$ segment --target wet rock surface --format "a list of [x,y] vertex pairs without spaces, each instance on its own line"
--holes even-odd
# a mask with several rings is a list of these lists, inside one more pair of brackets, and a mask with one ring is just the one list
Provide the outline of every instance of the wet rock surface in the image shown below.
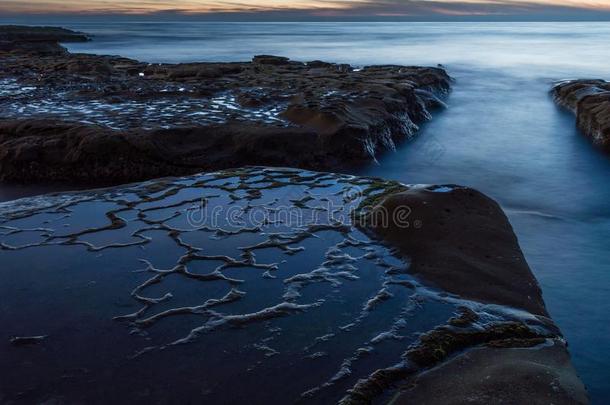
[[344,404],[365,404],[383,395],[388,388],[399,387],[391,402],[399,404],[422,403],[471,403],[480,404],[514,402],[524,398],[533,403],[588,403],[586,391],[569,360],[566,344],[548,316],[539,286],[524,258],[510,224],[498,204],[476,190],[455,185],[428,185],[406,186],[394,184],[379,194],[365,198],[365,208],[358,211],[357,224],[388,243],[410,260],[409,273],[448,293],[479,302],[510,308],[525,317],[532,317],[542,323],[535,328],[525,327],[521,321],[512,322],[508,319],[499,324],[485,322],[484,315],[466,307],[459,307],[455,316],[442,325],[424,334],[402,354],[402,360],[359,381],[340,402]]
[[587,136],[591,139],[594,144],[607,152],[610,152],[610,83],[604,80],[592,80],[582,79],[580,80],[569,80],[560,82],[554,86],[551,92],[556,103],[572,111],[576,116],[578,128]]
[[[553,342],[534,347],[507,348],[481,347],[459,354],[444,365],[423,373],[401,385],[401,393],[396,396],[393,404],[456,404],[460,403],[485,404],[493,403],[564,404],[588,403],[582,383],[577,377],[564,344]],[[492,378],[501,374],[503,379]],[[551,387],[542,391],[540,387]],[[435,392],[433,398],[429,392]]]
[[466,187],[448,185],[446,186],[414,187],[404,191],[396,192],[379,202],[376,211],[372,211],[364,223],[372,222],[376,225],[375,215],[391,213],[394,218],[410,217],[416,213],[419,221],[426,225],[403,227],[383,224],[373,227],[377,234],[397,247],[406,255],[412,258],[412,271],[420,275],[445,290],[472,299],[520,308],[539,315],[548,316],[544,304],[541,291],[520,249],[517,239],[507,218],[498,204],[480,192]]
[[[490,283],[488,295],[481,295],[479,287],[439,288],[433,274],[421,270],[422,255],[392,237],[402,231],[404,240],[420,239],[416,245],[439,248],[438,225],[427,213],[454,208],[451,199],[431,199],[425,208],[416,203],[439,193],[464,198],[456,186],[409,186],[377,179],[277,168],[254,167],[160,180],[114,188],[43,196],[0,204],[0,248],[3,306],[0,316],[6,345],[0,345],[0,398],[6,401],[31,402],[99,403],[104,402],[157,403],[201,401],[211,403],[366,403],[395,399],[411,404],[409,394],[402,395],[400,390],[412,390],[418,399],[457,385],[455,403],[472,397],[485,404],[501,398],[488,385],[514,383],[516,376],[528,376],[528,385],[510,387],[519,395],[531,392],[554,403],[580,403],[587,399],[569,363],[562,336],[546,314],[534,279],[530,272],[518,273],[530,290],[516,290],[524,304],[516,306],[501,288],[495,298]],[[481,370],[458,359],[488,366],[490,357],[480,358],[480,350],[500,357],[485,373],[490,382],[484,384],[474,375]],[[496,285],[511,279],[514,265],[496,257]],[[463,384],[451,373],[449,386],[436,374],[444,367],[462,367]],[[382,206],[387,208],[389,233],[381,233],[384,223],[371,221]],[[480,197],[468,203],[482,211],[501,210]],[[501,215],[490,212],[490,225],[501,231],[507,225]],[[16,345],[9,342],[16,336],[35,337],[36,344]],[[464,251],[465,260],[477,260],[484,252]],[[472,277],[488,277],[484,268],[474,265]],[[396,198],[413,206],[390,211]],[[493,241],[516,246],[515,237]],[[455,254],[438,248],[440,258]],[[477,229],[463,229],[464,240]],[[515,350],[527,351],[528,356],[514,355]],[[477,213],[464,212],[466,222]],[[445,272],[452,273],[451,259]]]
[[[420,123],[430,119],[430,109],[444,105],[440,98],[450,89],[450,78],[442,68],[398,66],[370,66],[361,68],[318,61],[298,62],[275,56],[262,55],[243,63],[151,64],[119,57],[62,53],[47,55],[35,55],[19,50],[0,51],[0,115],[2,128],[0,132],[0,180],[19,181],[91,179],[122,182],[183,173],[253,164],[296,166],[302,168],[326,169],[373,159],[381,151],[394,148],[395,143],[413,136]],[[128,159],[132,163],[121,170],[104,171],[101,166],[112,163],[120,167]],[[89,155],[92,144],[99,151],[100,160]]]

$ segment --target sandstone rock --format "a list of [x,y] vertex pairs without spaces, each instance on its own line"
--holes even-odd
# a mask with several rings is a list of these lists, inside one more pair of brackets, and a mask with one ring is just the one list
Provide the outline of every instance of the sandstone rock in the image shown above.
[[572,80],[558,83],[552,90],[552,94],[556,103],[567,108],[576,115],[577,123],[578,128],[587,136],[591,139],[594,144],[606,151],[610,152],[610,83],[603,80]]
[[317,135],[313,132],[303,129],[235,124],[174,129],[115,131],[100,127],[46,120],[31,120],[27,121],[4,121],[0,123],[0,178],[5,181],[52,181],[69,179],[85,183],[122,183],[169,175],[189,174],[205,169],[215,169],[241,166],[246,162],[253,164],[267,163],[282,166],[300,166],[309,167],[330,165],[344,158],[341,150],[324,150]]
[[411,259],[410,273],[450,294],[482,303],[489,303],[511,308],[525,318],[536,319],[549,332],[540,334],[519,323],[494,324],[483,320],[472,310],[465,308],[460,316],[420,336],[419,342],[410,346],[403,354],[403,361],[387,368],[378,370],[355,385],[340,403],[346,405],[370,403],[387,389],[398,387],[400,391],[389,401],[394,404],[472,403],[476,404],[529,402],[537,404],[588,404],[586,391],[571,363],[565,342],[546,311],[540,288],[526,262],[508,220],[497,203],[476,190],[454,185],[433,186],[429,185],[407,186],[387,183],[361,203],[356,215],[360,227],[385,241]]
[[290,63],[290,59],[285,57],[268,55],[258,55],[253,57],[253,63],[257,64],[266,65],[274,65],[278,66],[282,65],[286,65]]
[[13,53],[11,52],[28,53],[39,55],[61,55],[67,53],[67,49],[55,42],[38,41],[36,42],[25,42],[3,41],[0,40],[0,52]]
[[311,68],[328,68],[332,67],[332,64],[324,61],[316,60],[314,61],[306,62],[306,65]]
[[584,386],[577,376],[565,346],[559,342],[537,348],[476,348],[460,354],[439,367],[425,372],[401,385],[401,391],[395,397],[392,403],[397,405],[414,404],[460,404],[464,403],[483,405],[494,403],[524,403],[540,405],[553,404],[587,404],[588,400]]
[[[451,79],[442,68],[394,66],[371,66],[355,71],[351,66],[315,61],[307,64],[269,55],[256,56],[252,62],[232,63],[148,64],[120,57],[65,53],[33,56],[25,51],[3,55],[0,67],[0,115],[5,121],[0,127],[0,179],[7,181],[69,180],[115,182],[132,181],[172,174],[251,164],[288,165],[301,168],[332,169],[373,159],[381,152],[394,149],[396,143],[414,136],[420,123],[430,119],[430,111],[444,105],[438,97],[449,91]],[[84,152],[90,143],[98,146],[101,156]],[[55,146],[45,151],[42,145],[51,141]],[[105,149],[113,150],[115,154],[104,154]]]
[[[364,219],[364,225],[371,228],[375,233],[398,247],[413,260],[413,272],[447,291],[476,300],[501,304],[523,309],[538,315],[548,316],[543,303],[541,291],[531,272],[521,251],[511,226],[498,204],[478,191],[469,188],[449,185],[436,187],[415,187],[399,193],[392,194],[378,202],[370,217]],[[387,222],[375,221],[375,215],[387,216]]]

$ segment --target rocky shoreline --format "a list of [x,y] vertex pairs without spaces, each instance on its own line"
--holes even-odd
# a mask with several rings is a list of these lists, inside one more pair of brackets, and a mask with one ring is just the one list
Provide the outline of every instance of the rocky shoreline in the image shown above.
[[[414,135],[420,123],[430,119],[430,110],[444,105],[440,98],[449,91],[451,79],[442,68],[397,66],[370,66],[361,68],[319,61],[299,62],[276,56],[257,56],[251,62],[233,63],[150,64],[120,57],[46,52],[47,45],[39,52],[15,34],[9,51],[0,49],[0,119],[0,180],[22,182],[51,181],[93,181],[116,184],[170,175],[179,175],[251,164],[295,167],[313,169],[332,169],[374,159],[377,154]],[[58,37],[53,33],[46,44]],[[81,40],[82,34],[72,33]]]
[[62,28],[54,27],[37,27],[10,25],[8,26],[0,26],[0,52],[4,52],[29,53],[39,55],[55,55],[66,54],[67,50],[58,43],[62,42],[64,43],[75,42],[86,42],[91,39],[85,34]]
[[68,53],[58,42],[88,40],[87,35],[61,29],[0,27],[0,180],[26,182],[75,180],[87,183],[138,183],[82,192],[52,194],[0,204],[0,258],[12,274],[0,286],[5,302],[0,366],[12,372],[0,379],[0,402],[92,403],[103,402],[312,403],[487,403],[587,404],[587,394],[570,361],[567,344],[546,310],[540,288],[521,251],[512,227],[499,205],[478,191],[457,185],[407,185],[382,179],[297,169],[331,169],[375,159],[376,155],[414,134],[449,90],[451,79],[442,68],[395,66],[355,67],[318,61],[303,63],[265,54],[243,63],[150,64],[119,57]]
[[577,127],[597,146],[606,152],[610,152],[610,83],[604,80],[598,80],[581,79],[563,81],[556,84],[551,91],[552,96],[557,104],[570,110],[576,117]]

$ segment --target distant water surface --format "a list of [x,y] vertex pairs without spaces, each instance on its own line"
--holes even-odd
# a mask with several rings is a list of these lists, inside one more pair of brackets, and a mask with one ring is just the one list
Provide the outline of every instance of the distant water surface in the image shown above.
[[[94,34],[94,42],[68,45],[72,52],[115,54],[151,62],[236,61],[249,60],[254,54],[280,54],[300,60],[323,59],[357,65],[389,63],[427,65],[443,64],[456,80],[447,111],[436,113],[433,121],[425,126],[416,139],[381,157],[379,163],[357,170],[357,174],[382,176],[410,183],[457,183],[472,186],[497,199],[509,215],[528,260],[542,286],[549,310],[566,335],[575,364],[595,404],[610,396],[610,286],[610,158],[597,151],[575,128],[573,116],[554,106],[547,93],[552,81],[565,78],[596,77],[610,78],[610,23],[197,23],[189,22],[79,23],[72,21],[45,21]],[[17,190],[2,186],[0,199],[35,193],[33,189]]]

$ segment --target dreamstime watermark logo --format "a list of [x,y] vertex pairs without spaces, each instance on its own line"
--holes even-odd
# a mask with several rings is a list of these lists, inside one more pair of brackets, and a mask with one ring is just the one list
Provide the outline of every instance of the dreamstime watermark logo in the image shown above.
[[[349,186],[339,195],[316,197],[306,193],[299,198],[288,198],[284,201],[280,202],[276,200],[265,204],[254,205],[251,200],[246,197],[237,199],[234,203],[221,205],[210,203],[206,198],[202,198],[198,203],[187,210],[187,221],[190,227],[215,229],[230,228],[257,228],[268,227],[299,228],[318,225],[349,226],[360,225],[372,228],[422,228],[421,220],[414,219],[411,207],[404,205],[399,205],[390,209],[383,205],[378,204],[378,200],[372,198],[370,205],[366,205],[368,196],[361,187]],[[239,201],[247,201],[247,204],[239,204]]]
[[363,215],[358,219],[360,224],[373,229],[386,228],[402,228],[400,229],[413,228],[418,229],[422,227],[423,224],[421,220],[413,219],[413,212],[410,206],[404,205],[400,205],[390,208],[378,204],[377,206],[371,207],[367,214]]

